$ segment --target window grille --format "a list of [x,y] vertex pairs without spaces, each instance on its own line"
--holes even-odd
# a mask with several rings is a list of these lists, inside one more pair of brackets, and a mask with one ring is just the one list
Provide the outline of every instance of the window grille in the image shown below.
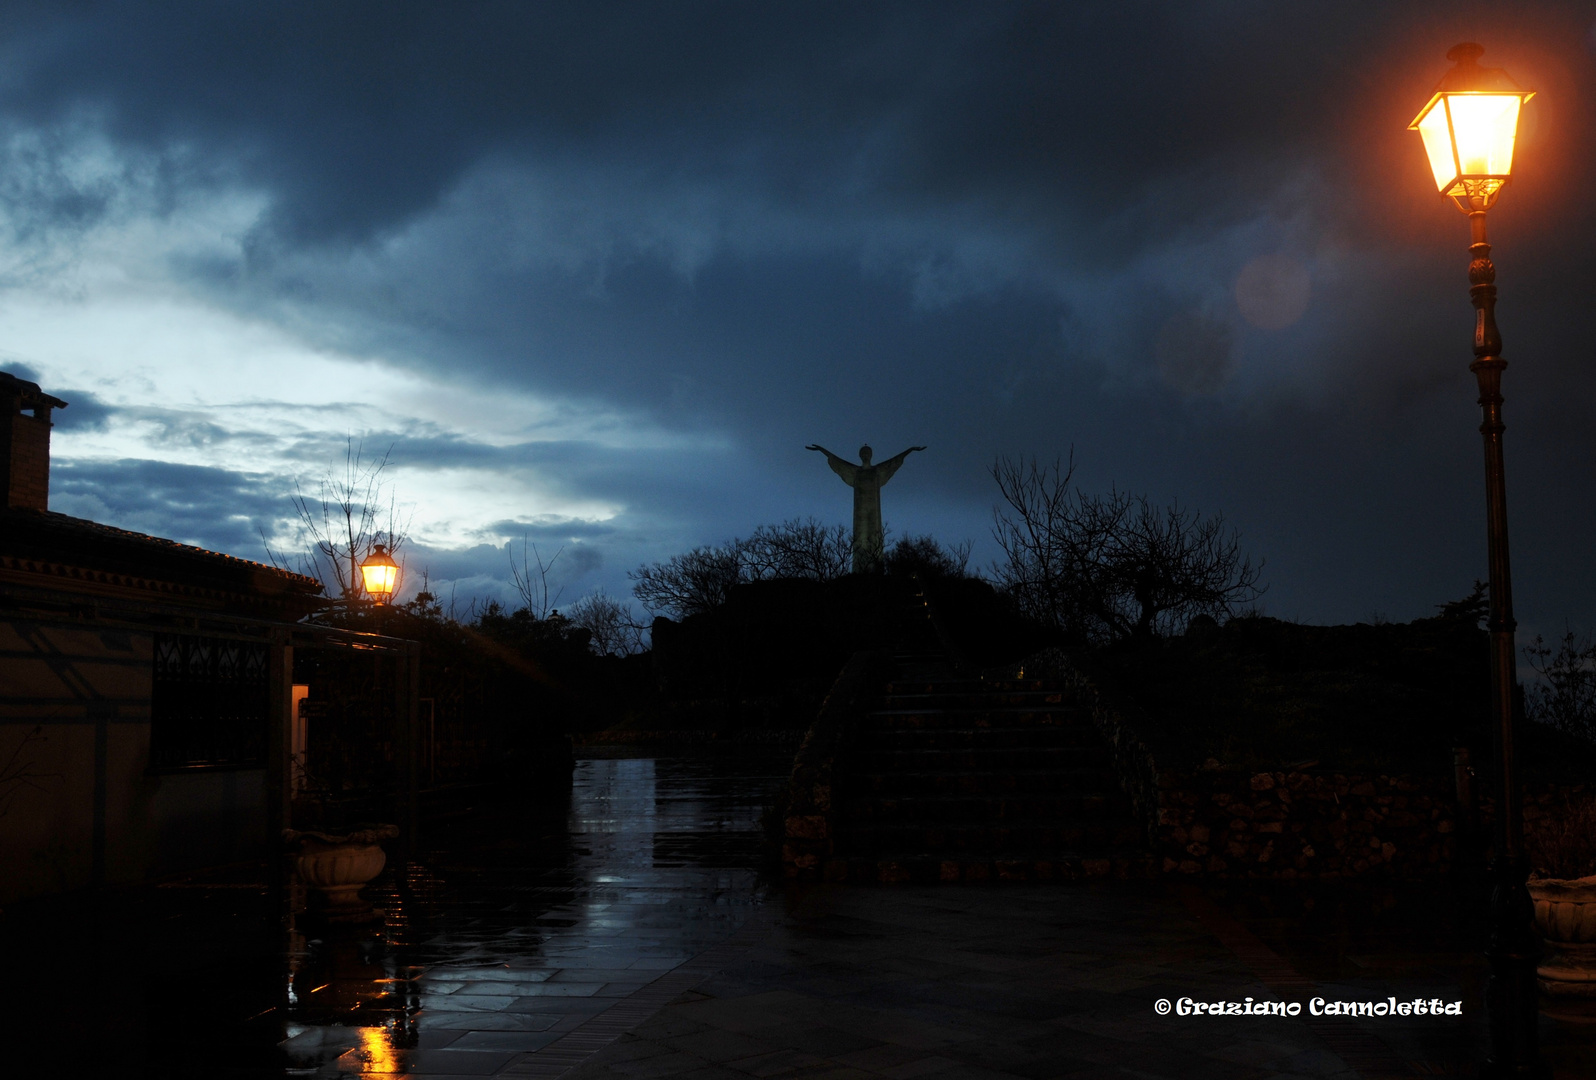
[[264,643],[185,634],[157,634],[155,638],[151,715],[151,769],[160,771],[216,767],[264,767],[268,722],[268,649]]

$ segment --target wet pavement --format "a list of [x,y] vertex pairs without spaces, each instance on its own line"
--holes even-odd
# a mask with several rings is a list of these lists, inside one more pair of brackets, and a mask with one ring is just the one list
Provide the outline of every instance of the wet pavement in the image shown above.
[[[790,888],[761,877],[761,812],[783,779],[790,758],[773,752],[624,756],[580,758],[569,796],[478,810],[432,830],[426,852],[389,870],[367,891],[386,917],[367,928],[318,927],[302,913],[303,897],[264,888],[259,865],[145,887],[14,905],[0,917],[8,971],[1,1075],[130,1077],[565,1076],[572,1080],[897,1077],[1344,1077],[1473,1075],[1481,1037],[1477,904],[1465,886],[1186,888],[1173,881],[1004,886]],[[1462,1000],[1464,1016],[1378,1019],[1159,1016],[1156,1002],[1186,995],[1198,1000]],[[1596,1059],[1579,1031],[1547,1025],[1548,1053],[1565,1077],[1596,1075]]]

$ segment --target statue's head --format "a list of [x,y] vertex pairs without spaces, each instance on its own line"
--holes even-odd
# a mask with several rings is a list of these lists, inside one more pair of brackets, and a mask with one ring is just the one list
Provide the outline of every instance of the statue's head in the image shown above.
[[859,454],[862,464],[867,465],[871,465],[872,456],[873,452],[871,446],[865,445],[859,449]]

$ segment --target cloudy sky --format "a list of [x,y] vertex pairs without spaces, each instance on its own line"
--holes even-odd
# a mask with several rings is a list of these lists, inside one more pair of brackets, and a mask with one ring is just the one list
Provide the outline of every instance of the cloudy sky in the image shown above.
[[70,401],[56,429],[51,508],[254,558],[293,544],[291,493],[342,467],[348,439],[390,456],[393,491],[410,522],[409,566],[463,597],[495,595],[510,574],[505,545],[526,536],[557,563],[567,602],[598,587],[624,596],[628,568],[792,516],[848,521],[849,492],[805,444],[889,454],[924,443],[883,494],[889,528],[974,543],[989,562],[995,455],[1074,456],[1084,490],[1126,489],[1227,516],[1266,565],[1268,613],[1321,622],[1423,616],[1485,574],[1482,477],[1470,348],[1466,219],[1436,194],[1410,121],[1462,39],[1540,94],[1526,110],[1514,181],[1491,221],[1500,281],[1516,602],[1527,631],[1596,626],[1595,258],[1596,32],[1587,3],[1072,3],[232,4],[7,4],[0,16],[0,366]]

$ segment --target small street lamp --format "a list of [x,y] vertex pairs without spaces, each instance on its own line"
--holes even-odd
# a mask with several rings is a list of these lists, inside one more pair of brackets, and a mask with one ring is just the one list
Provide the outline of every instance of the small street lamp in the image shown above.
[[375,544],[372,553],[360,566],[365,591],[377,605],[382,606],[389,604],[395,591],[400,568],[391,557],[384,544]]
[[1509,179],[1520,110],[1534,93],[1520,89],[1502,70],[1482,68],[1477,61],[1484,50],[1479,44],[1463,43],[1446,53],[1455,63],[1409,128],[1420,132],[1439,191],[1468,215],[1471,229],[1470,296],[1476,311],[1472,371],[1476,374],[1483,415],[1490,598],[1491,689],[1498,768],[1497,839],[1490,870],[1492,880],[1487,957],[1490,967],[1486,996],[1491,1045],[1483,1076],[1541,1077],[1549,1075],[1539,1056],[1536,968],[1542,947],[1534,928],[1523,845],[1522,801],[1514,752],[1515,622],[1512,612],[1501,413],[1501,339],[1495,323],[1495,272],[1486,235],[1486,213]]

